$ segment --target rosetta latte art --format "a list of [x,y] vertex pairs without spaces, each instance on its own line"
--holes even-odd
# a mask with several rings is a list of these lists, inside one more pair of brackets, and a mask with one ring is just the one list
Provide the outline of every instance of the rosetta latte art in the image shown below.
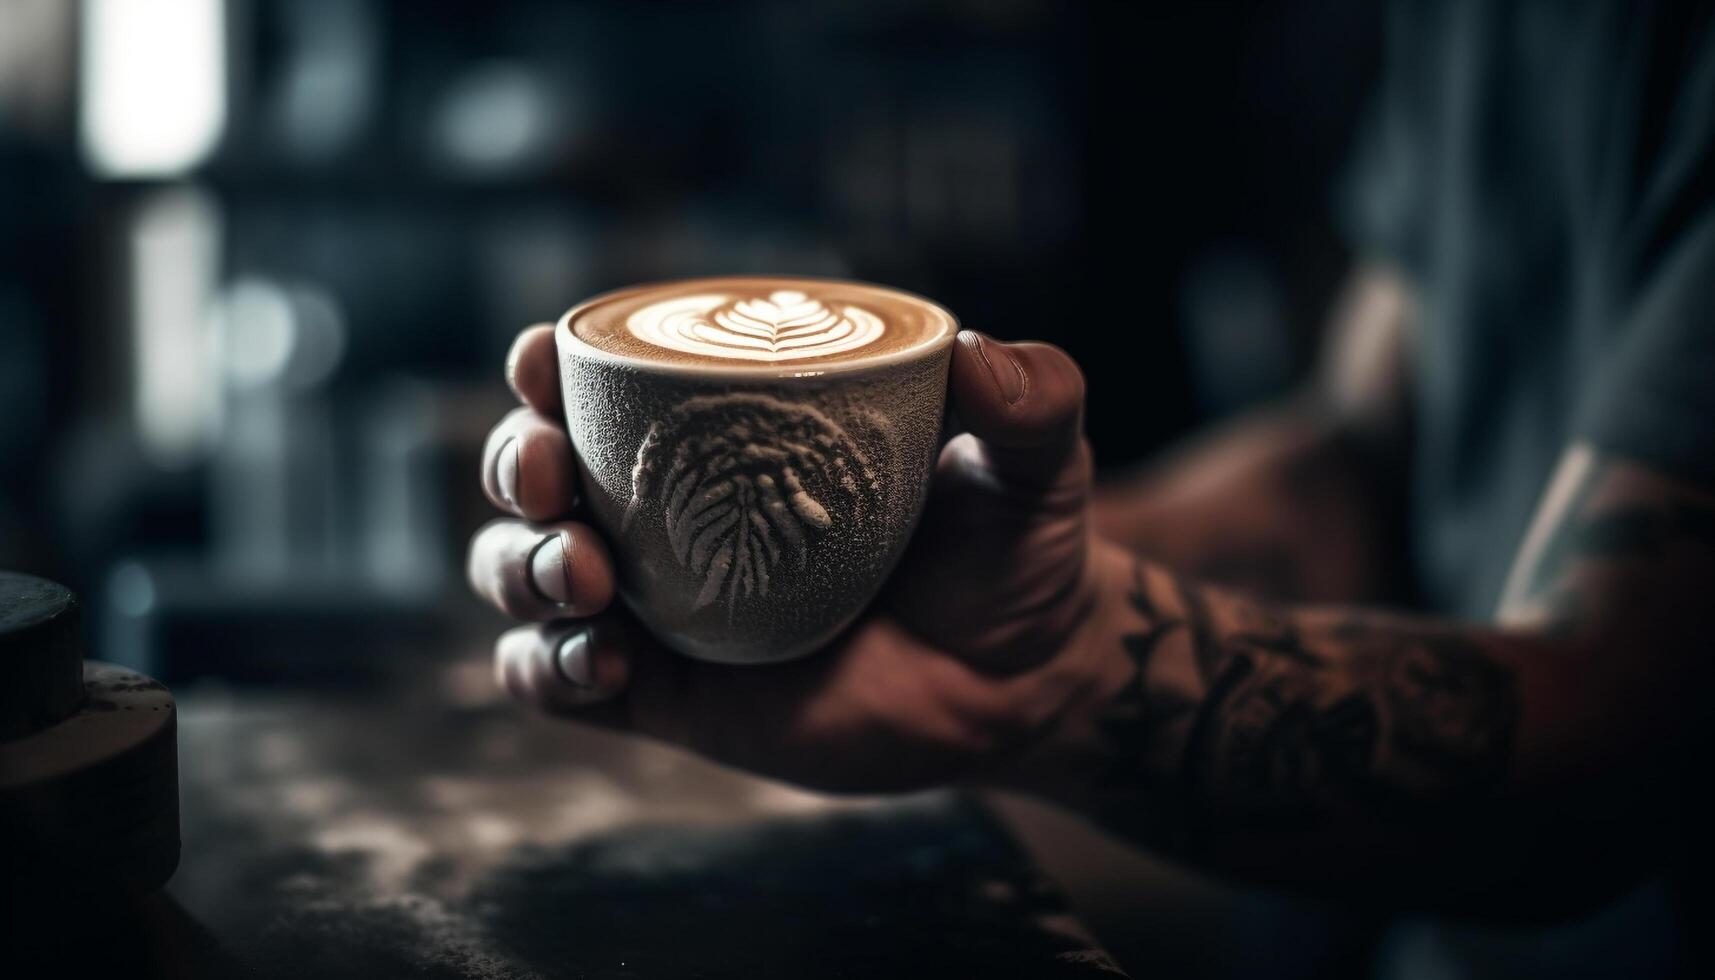
[[843,353],[870,345],[882,336],[886,327],[879,317],[854,305],[831,308],[800,290],[776,290],[763,297],[734,298],[726,295],[709,294],[678,297],[650,304],[630,315],[626,326],[636,338],[663,348],[709,357],[773,362]]
[[[880,462],[871,458],[841,425],[815,407],[759,394],[725,394],[691,397],[651,427],[640,445],[632,475],[632,496],[622,522],[629,529],[646,509],[658,506],[674,557],[702,583],[692,605],[697,610],[719,601],[731,609],[746,598],[767,596],[779,577],[803,571],[812,538],[833,527],[852,525],[879,511],[886,492]],[[887,423],[875,418],[865,423],[882,429]]]

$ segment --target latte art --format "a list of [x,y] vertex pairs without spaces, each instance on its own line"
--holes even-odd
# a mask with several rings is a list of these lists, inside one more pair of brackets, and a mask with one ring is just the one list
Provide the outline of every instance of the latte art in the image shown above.
[[926,299],[885,287],[843,280],[777,276],[734,276],[683,280],[630,288],[597,297],[571,310],[564,319],[569,342],[585,345],[640,367],[657,365],[673,370],[710,368],[725,376],[812,377],[855,368],[866,370],[950,344],[958,326],[950,314]]
[[718,294],[681,296],[646,305],[629,316],[625,325],[636,338],[659,347],[705,357],[774,362],[833,355],[857,350],[877,342],[887,330],[881,318],[855,305],[829,306],[799,290],[782,289],[760,296],[736,298]]

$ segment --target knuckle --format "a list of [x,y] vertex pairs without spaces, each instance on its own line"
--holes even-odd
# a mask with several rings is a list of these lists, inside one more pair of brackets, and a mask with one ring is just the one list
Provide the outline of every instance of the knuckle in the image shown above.
[[507,695],[522,701],[527,698],[528,694],[519,670],[523,666],[518,655],[521,644],[528,640],[517,630],[511,630],[501,635],[496,641],[494,651],[495,678],[498,685]]
[[512,409],[507,412],[489,431],[484,444],[484,458],[490,458],[507,440],[515,435],[520,417],[524,409]]
[[498,518],[488,522],[473,535],[467,552],[466,571],[468,581],[473,591],[510,617],[524,619],[532,618],[537,604],[523,581],[527,571],[518,543],[527,536],[521,533],[525,527],[520,521]]
[[470,550],[473,560],[487,553],[518,524],[515,520],[504,517],[495,517],[484,523],[472,536]]
[[494,520],[478,529],[472,536],[466,550],[466,560],[465,564],[466,578],[472,589],[480,595],[485,595],[487,591],[486,586],[489,580],[491,528],[500,521]]

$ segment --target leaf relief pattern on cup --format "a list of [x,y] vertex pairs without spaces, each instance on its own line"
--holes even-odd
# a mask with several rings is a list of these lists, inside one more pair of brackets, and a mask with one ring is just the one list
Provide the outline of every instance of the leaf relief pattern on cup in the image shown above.
[[880,317],[854,305],[830,306],[800,290],[776,290],[765,296],[734,298],[720,293],[677,297],[650,304],[630,315],[625,324],[634,336],[655,346],[712,358],[776,362],[844,353],[862,348],[881,338],[887,329]]
[[[772,587],[806,567],[808,546],[820,534],[849,527],[881,511],[886,500],[885,461],[873,458],[846,429],[815,407],[761,394],[733,393],[691,397],[651,426],[639,448],[632,474],[632,494],[621,525],[630,530],[645,507],[658,506],[674,558],[701,584],[691,606],[697,610],[719,601],[731,609],[746,598],[768,596]],[[865,412],[862,423],[877,430],[870,444],[884,453],[889,442],[886,421]]]

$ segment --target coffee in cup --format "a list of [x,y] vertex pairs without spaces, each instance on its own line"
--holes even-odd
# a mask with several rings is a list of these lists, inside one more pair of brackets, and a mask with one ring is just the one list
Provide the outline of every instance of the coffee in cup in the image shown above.
[[955,318],[935,303],[902,291],[859,282],[793,277],[729,277],[675,281],[620,290],[584,302],[563,316],[556,331],[567,420],[591,519],[613,545],[622,599],[659,638],[687,655],[727,663],[764,663],[797,657],[827,643],[869,603],[898,560],[921,512],[941,429]]

